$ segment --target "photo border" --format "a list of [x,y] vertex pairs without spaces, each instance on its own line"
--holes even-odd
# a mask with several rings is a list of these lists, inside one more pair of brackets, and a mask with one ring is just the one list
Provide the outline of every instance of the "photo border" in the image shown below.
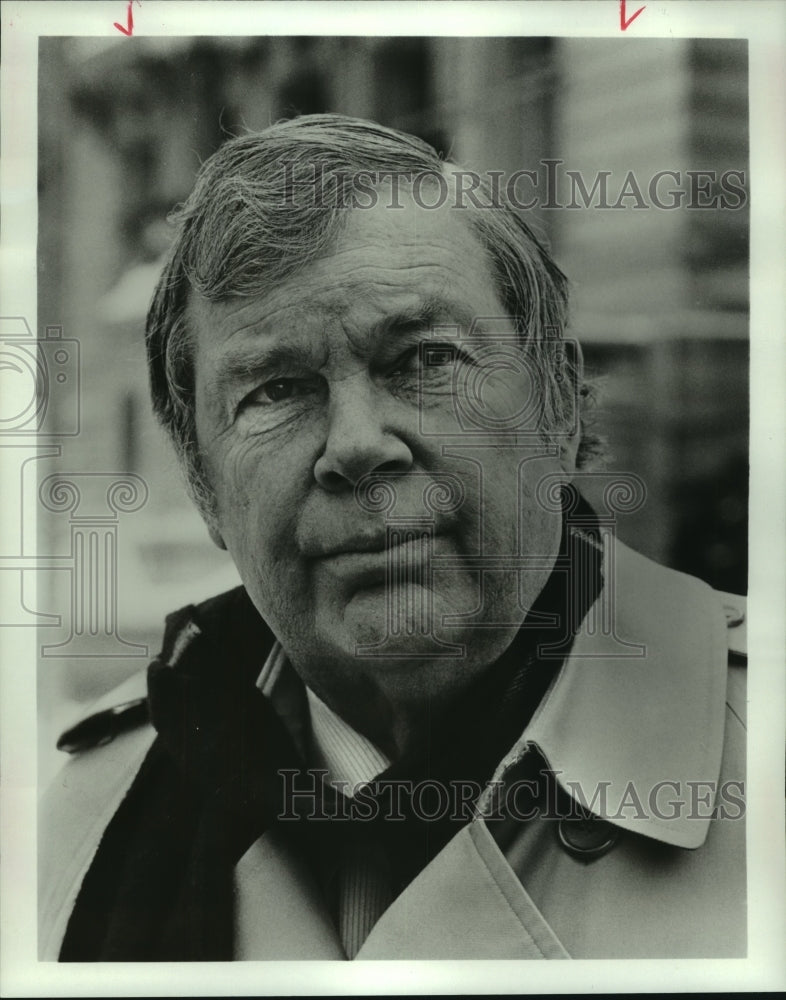
[[[786,689],[784,622],[786,587],[782,554],[786,549],[785,411],[782,378],[786,368],[786,324],[784,320],[784,145],[782,139],[786,5],[751,1],[647,3],[641,16],[629,25],[630,37],[748,37],[750,74],[751,310],[750,521],[748,803],[749,958],[736,960],[596,960],[565,963],[471,962],[402,962],[342,963],[298,962],[56,964],[36,960],[36,706],[34,629],[5,629],[0,635],[0,684],[2,688],[2,920],[0,990],[6,996],[120,996],[245,995],[576,992],[762,990],[783,988],[786,966],[781,950],[786,933],[784,910],[783,742]],[[134,34],[150,36],[284,34],[333,35],[546,35],[595,38],[620,36],[618,4],[609,0],[525,2],[388,3],[294,2],[170,2],[133,0]],[[112,36],[115,21],[125,22],[125,2],[5,2],[2,6],[2,150],[3,243],[0,293],[3,315],[22,316],[36,332],[37,45],[39,34]],[[629,4],[628,18],[640,4]]]

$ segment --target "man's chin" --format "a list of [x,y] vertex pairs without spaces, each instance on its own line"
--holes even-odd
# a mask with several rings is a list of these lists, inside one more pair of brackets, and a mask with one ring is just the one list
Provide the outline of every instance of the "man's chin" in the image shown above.
[[354,594],[345,607],[340,627],[342,649],[360,658],[380,658],[398,662],[448,657],[459,657],[463,654],[460,639],[461,629],[444,627],[442,623],[444,616],[457,614],[456,604],[419,586],[390,589],[384,586],[363,588]]

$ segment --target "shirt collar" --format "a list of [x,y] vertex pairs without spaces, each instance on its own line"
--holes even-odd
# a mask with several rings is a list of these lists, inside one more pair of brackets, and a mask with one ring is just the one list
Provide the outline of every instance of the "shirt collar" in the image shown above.
[[324,703],[311,689],[306,687],[310,713],[315,755],[327,771],[326,780],[332,784],[345,783],[348,787],[347,794],[351,795],[357,785],[370,782],[389,767],[390,761],[369,739],[359,733]]
[[[312,764],[325,770],[328,783],[348,786],[348,793],[359,785],[372,781],[390,765],[390,760],[367,738],[355,730],[323,702],[309,687],[305,685],[311,734],[310,745],[306,754]],[[281,644],[276,640],[257,679],[257,687],[268,698],[272,699],[279,714],[286,708],[281,697],[282,677],[293,673]]]

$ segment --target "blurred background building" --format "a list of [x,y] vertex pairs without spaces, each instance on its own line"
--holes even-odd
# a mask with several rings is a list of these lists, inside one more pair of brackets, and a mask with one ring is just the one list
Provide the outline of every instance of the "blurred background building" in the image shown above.
[[[39,332],[52,325],[79,341],[81,357],[81,432],[63,446],[60,457],[35,463],[38,482],[52,471],[133,473],[145,480],[149,497],[140,509],[119,517],[117,531],[117,631],[129,645],[102,659],[66,655],[74,587],[60,569],[38,573],[38,611],[60,614],[63,624],[39,629],[49,653],[41,658],[39,690],[46,742],[79,703],[143,664],[158,649],[164,613],[232,586],[238,578],[227,557],[212,547],[183,490],[171,451],[150,415],[143,345],[144,316],[168,237],[167,212],[189,194],[198,165],[229,136],[301,113],[332,111],[367,117],[415,133],[470,169],[544,172],[543,160],[559,159],[557,204],[571,202],[565,170],[579,171],[588,184],[605,170],[612,204],[631,170],[644,190],[656,171],[677,171],[682,182],[659,186],[689,188],[688,170],[748,172],[747,50],[745,41],[545,38],[303,37],[129,39],[41,38],[39,58]],[[573,284],[572,335],[581,340],[589,370],[604,377],[597,425],[609,442],[609,469],[639,474],[649,491],[644,508],[619,522],[619,535],[645,554],[726,590],[747,590],[748,210],[640,207],[630,196],[620,209],[536,207],[525,214],[546,237]],[[70,544],[67,515],[49,512],[39,518],[39,551],[64,553]],[[51,401],[53,426],[74,406],[63,393]]]

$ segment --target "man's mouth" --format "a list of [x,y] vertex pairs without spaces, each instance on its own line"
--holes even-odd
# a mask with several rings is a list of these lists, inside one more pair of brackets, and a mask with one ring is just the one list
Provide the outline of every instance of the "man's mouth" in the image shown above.
[[359,535],[348,538],[331,547],[318,557],[319,561],[331,575],[360,584],[383,584],[400,585],[410,583],[427,583],[431,570],[431,559],[437,546],[444,546],[447,535],[434,534],[432,530],[407,526],[393,529],[383,535]]
[[376,532],[370,533],[366,532],[352,535],[327,545],[322,552],[316,554],[321,558],[327,559],[341,556],[368,553],[377,553],[385,551],[388,547],[388,537],[387,532]]

